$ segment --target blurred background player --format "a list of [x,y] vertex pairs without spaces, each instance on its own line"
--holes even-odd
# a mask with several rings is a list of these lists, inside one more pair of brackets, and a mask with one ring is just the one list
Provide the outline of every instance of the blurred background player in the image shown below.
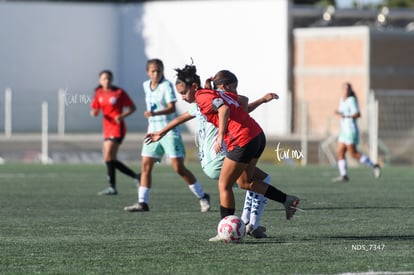
[[359,141],[359,131],[357,123],[357,119],[361,116],[360,114],[357,97],[350,83],[344,83],[342,87],[342,95],[340,99],[339,109],[334,112],[341,117],[340,130],[338,141],[338,146],[337,155],[338,161],[337,163],[340,176],[332,180],[335,182],[345,182],[349,180],[347,168],[347,163],[345,157],[346,152],[348,151],[352,157],[362,163],[367,165],[373,169],[375,178],[379,178],[381,174],[381,170],[379,165],[372,162],[369,157],[358,152],[356,148]]
[[[200,201],[201,212],[207,212],[210,208],[210,196],[204,192],[201,185],[190,171],[184,165],[185,150],[180,131],[178,126],[169,132],[165,138],[157,142],[148,144],[144,142],[142,150],[141,176],[140,185],[138,189],[138,202],[123,209],[131,212],[150,211],[148,206],[150,191],[152,184],[152,170],[155,163],[160,161],[165,153],[171,158],[171,164],[174,170],[187,184],[189,188]],[[147,110],[144,115],[148,120],[148,132],[155,132],[160,130],[176,117],[176,110],[175,106],[176,98],[174,89],[172,83],[164,78],[164,67],[162,61],[158,59],[152,59],[147,61],[146,69],[149,79],[143,83]]]
[[103,114],[103,132],[104,136],[103,151],[104,158],[107,168],[108,181],[110,186],[106,189],[98,193],[100,195],[117,195],[116,182],[116,169],[129,176],[134,179],[138,180],[139,176],[125,165],[117,159],[117,152],[126,134],[126,127],[124,119],[126,117],[133,113],[136,109],[135,105],[126,92],[122,89],[113,85],[112,86],[113,76],[112,72],[108,70],[104,70],[99,75],[99,86],[95,89],[95,93],[91,105],[92,110],[89,112],[93,116],[98,116],[101,110]]
[[[266,143],[264,133],[258,124],[254,121],[237,101],[238,97],[235,93],[222,93],[208,89],[202,89],[200,83],[200,78],[196,73],[196,68],[192,65],[187,65],[182,69],[176,69],[177,73],[176,89],[181,95],[184,100],[190,103],[196,102],[201,112],[206,118],[211,123],[218,128],[217,140],[214,149],[217,153],[223,150],[224,146],[227,150],[220,173],[218,185],[220,197],[220,210],[221,218],[235,214],[235,203],[234,194],[232,188],[235,181],[240,188],[264,194],[266,197],[284,204],[286,212],[287,219],[290,219],[296,211],[299,200],[297,197],[287,195],[269,184],[269,185],[260,180],[253,178],[254,171],[256,167],[257,162],[263,151]],[[210,241],[220,241],[221,237],[217,236],[210,239]]]

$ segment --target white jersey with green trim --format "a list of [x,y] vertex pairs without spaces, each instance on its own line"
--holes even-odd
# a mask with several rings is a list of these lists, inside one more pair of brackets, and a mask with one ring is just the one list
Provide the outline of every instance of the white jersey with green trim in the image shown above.
[[198,121],[197,136],[198,140],[199,154],[201,166],[203,168],[208,164],[216,160],[225,156],[225,145],[223,142],[224,148],[223,152],[216,153],[214,148],[217,140],[218,134],[218,129],[214,125],[207,121],[205,117],[200,111],[197,104],[193,103],[188,111],[191,116],[196,117]]
[[[175,102],[177,101],[172,83],[164,78],[160,82],[157,87],[153,91],[151,88],[151,81],[149,80],[145,81],[143,84],[145,95],[146,107],[147,111],[159,111],[167,108],[169,103]],[[177,117],[176,111],[174,113],[163,115],[152,116],[148,118],[148,132],[155,132],[159,131],[165,127],[170,121]],[[179,127],[176,127],[166,135],[180,135]]]
[[358,127],[356,121],[357,120],[350,117],[349,117],[359,112],[359,109],[357,101],[355,97],[351,96],[344,100],[342,98],[340,101],[339,107],[339,111],[343,116],[347,116],[341,119],[341,131],[346,132],[356,132],[358,131]]

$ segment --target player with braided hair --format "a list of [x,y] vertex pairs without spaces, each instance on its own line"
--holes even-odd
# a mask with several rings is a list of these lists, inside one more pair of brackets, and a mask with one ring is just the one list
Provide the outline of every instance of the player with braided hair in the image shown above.
[[[201,114],[197,105],[193,103],[188,111],[171,121],[168,125],[158,132],[148,133],[146,137],[149,143],[158,141],[166,135],[171,130],[183,123],[194,118],[198,120],[197,136],[200,161],[203,172],[212,179],[218,180],[225,155],[224,151],[216,153],[214,149],[214,145],[216,141],[218,133],[218,129],[212,124],[205,119],[204,115]],[[246,225],[246,233],[256,238],[266,238],[266,228],[259,224],[267,202],[267,198],[260,194],[255,193],[251,191],[247,191],[245,201],[241,218]],[[239,95],[240,104],[246,104],[245,109],[251,111],[263,104],[279,97],[273,93],[268,93],[261,98],[247,105],[248,101],[246,97]],[[253,176],[267,183],[270,183],[270,176],[258,168],[256,168]],[[206,80],[206,87],[211,87],[211,81],[218,83],[227,75],[222,73],[227,71],[219,71],[214,78]],[[218,89],[221,90],[229,87],[218,84]],[[233,92],[237,93],[234,88]]]
[[[176,89],[185,101],[191,103],[196,102],[201,112],[207,120],[218,128],[217,140],[214,146],[214,148],[217,153],[221,151],[226,147],[227,151],[223,163],[219,178],[220,208],[221,218],[229,215],[233,215],[235,211],[235,205],[234,194],[232,188],[234,182],[237,182],[240,188],[253,191],[264,195],[269,199],[283,203],[286,211],[286,218],[290,219],[295,213],[300,200],[296,197],[285,194],[273,186],[253,177],[257,162],[264,149],[266,141],[264,134],[261,128],[249,115],[237,101],[238,97],[235,93],[221,92],[201,88],[200,78],[196,73],[196,67],[193,65],[187,65],[182,69],[176,69],[177,73]],[[217,237],[209,239],[212,241],[218,241],[221,239]]]

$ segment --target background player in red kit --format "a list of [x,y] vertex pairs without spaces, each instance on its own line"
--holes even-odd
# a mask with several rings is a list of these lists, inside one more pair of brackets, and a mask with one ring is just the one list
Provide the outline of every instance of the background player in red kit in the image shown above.
[[104,137],[103,150],[104,158],[107,168],[108,181],[110,186],[106,189],[98,193],[100,195],[117,195],[116,182],[116,175],[115,170],[117,169],[134,179],[138,180],[139,176],[125,165],[121,162],[117,160],[117,153],[120,145],[125,137],[126,129],[124,118],[133,113],[136,109],[135,105],[126,92],[122,89],[112,85],[113,75],[111,71],[105,70],[99,74],[99,85],[95,90],[95,94],[91,106],[92,110],[89,112],[93,116],[98,116],[101,110],[103,114],[103,131]]
[[[215,91],[201,88],[200,78],[196,73],[196,68],[192,65],[187,65],[182,69],[176,69],[177,73],[176,89],[183,99],[190,103],[196,102],[201,112],[209,122],[215,125],[218,129],[218,135],[215,147],[217,153],[223,150],[224,143],[227,147],[227,151],[222,167],[219,178],[220,210],[221,218],[235,213],[235,202],[233,190],[233,183],[236,181],[240,188],[250,190],[259,193],[272,200],[283,203],[285,207],[287,219],[290,219],[296,211],[299,201],[298,197],[287,195],[273,186],[253,178],[253,173],[256,167],[257,162],[263,151],[266,143],[265,136],[260,126],[249,115],[237,101],[237,95],[233,93]],[[220,241],[220,237],[217,236],[210,239],[210,241]]]

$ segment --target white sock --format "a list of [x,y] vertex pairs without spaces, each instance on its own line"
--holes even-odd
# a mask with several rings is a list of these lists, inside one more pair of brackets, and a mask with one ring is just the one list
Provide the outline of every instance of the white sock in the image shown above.
[[[265,209],[267,205],[267,198],[263,195],[261,195],[261,200],[258,211],[257,215],[259,218],[259,222],[257,226],[261,225],[260,224],[260,221]],[[262,181],[268,184],[270,184],[271,180],[270,174]]]
[[196,197],[200,199],[204,197],[205,195],[205,194],[199,182],[197,181],[193,184],[188,186],[192,192]]
[[373,168],[374,166],[374,165],[371,160],[370,160],[368,156],[364,155],[361,155],[361,157],[359,161],[361,162],[359,163],[365,164]]
[[347,174],[347,164],[345,159],[341,159],[343,160],[338,160],[338,169],[341,176],[346,176]]
[[248,224],[250,221],[251,212],[253,195],[254,193],[250,191],[246,191],[246,193],[244,205],[241,217],[241,220],[245,223],[243,224]]
[[[267,205],[267,198],[263,195],[261,195],[261,199],[258,211],[257,216],[259,216],[259,223],[262,216]],[[261,223],[257,224],[260,225],[260,224]]]
[[[242,215],[241,220],[246,224],[251,223],[253,227],[253,229],[255,229],[260,225],[260,221],[267,203],[267,198],[264,196],[260,194],[249,191],[246,194],[245,204]],[[262,181],[266,183],[266,184],[270,184],[271,178],[269,175]]]
[[251,212],[250,219],[250,224],[252,224],[253,230],[258,228],[259,227],[261,218],[264,211],[265,206],[267,202],[267,200],[264,196],[264,195],[257,193],[252,193],[254,194],[253,196]]
[[138,189],[138,202],[141,203],[146,203],[148,204],[150,192],[151,189],[149,188],[140,186]]

